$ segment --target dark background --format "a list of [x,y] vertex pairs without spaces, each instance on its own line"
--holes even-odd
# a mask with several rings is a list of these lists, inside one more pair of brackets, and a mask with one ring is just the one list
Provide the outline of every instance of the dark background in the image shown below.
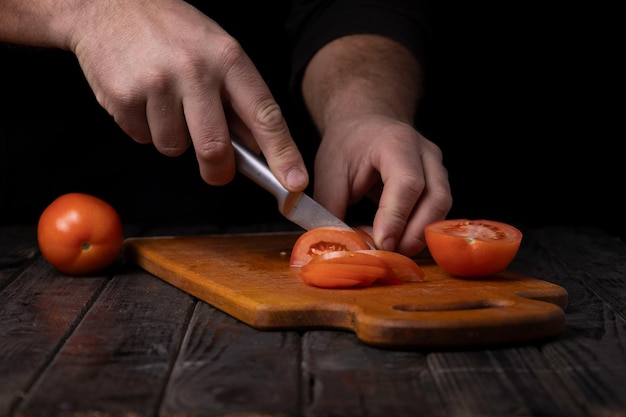
[[[612,234],[625,237],[622,147],[624,133],[616,121],[623,116],[623,100],[617,88],[621,50],[615,21],[618,11],[584,4],[533,8],[512,2],[490,7],[464,3],[433,5],[428,9],[433,38],[427,57],[426,90],[418,122],[419,130],[442,147],[455,199],[450,217],[489,218],[521,225],[561,224],[600,227]],[[200,181],[192,150],[180,158],[165,158],[149,146],[138,145],[124,135],[94,99],[72,54],[61,51],[5,47],[0,48],[0,214],[3,223],[32,223],[55,196],[68,191],[85,191],[106,198],[120,210],[124,221],[245,223],[280,219],[271,196],[241,177],[227,187],[210,187]],[[296,116],[283,84],[288,62],[278,39],[281,27],[260,17],[264,2],[251,2],[247,14],[228,21],[228,10],[214,17],[239,39],[268,80],[290,121],[293,135],[305,143],[312,141],[309,126]],[[271,40],[272,47],[260,50],[253,47],[259,38]],[[351,214],[355,220],[372,208],[361,206]],[[241,204],[241,196],[249,197],[254,201]]]
[[624,134],[617,121],[624,118],[623,98],[618,90],[618,81],[623,75],[618,51],[624,48],[617,31],[616,10],[601,3],[570,3],[565,7],[550,1],[539,7],[531,7],[517,1],[479,6],[472,2],[462,6],[451,7],[440,5],[434,10],[435,62],[429,99],[431,106],[424,116],[436,120],[434,125],[425,124],[428,135],[442,146],[449,171],[456,205],[451,216],[488,217],[529,224],[567,224],[599,226],[614,234],[625,235],[623,184],[625,178],[622,145]]

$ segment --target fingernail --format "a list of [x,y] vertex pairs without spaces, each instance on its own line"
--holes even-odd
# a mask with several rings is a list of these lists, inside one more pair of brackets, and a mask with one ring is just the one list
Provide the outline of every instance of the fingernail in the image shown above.
[[294,189],[299,189],[303,188],[303,185],[306,186],[306,182],[308,181],[306,173],[305,173],[299,169],[292,169],[287,175],[286,179],[288,186]]

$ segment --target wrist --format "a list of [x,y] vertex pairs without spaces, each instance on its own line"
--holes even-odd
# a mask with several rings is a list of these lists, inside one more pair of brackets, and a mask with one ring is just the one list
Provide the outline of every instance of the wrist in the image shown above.
[[42,47],[51,47],[70,50],[69,39],[70,30],[73,26],[72,17],[90,2],[74,1],[57,2],[53,0],[28,1],[20,0],[5,0],[0,3],[0,40],[20,45]]
[[417,104],[417,98],[408,98],[403,100],[391,92],[382,91],[378,85],[372,85],[369,81],[355,80],[344,84],[341,88],[336,89],[328,98],[323,108],[317,111],[320,115],[316,120],[321,130],[330,125],[348,120],[365,120],[377,117],[387,118],[410,124],[414,122]]
[[305,71],[302,83],[302,90],[305,103],[316,125],[323,132],[326,125],[334,120],[344,118],[358,118],[370,115],[377,115],[389,117],[408,123],[413,122],[421,92],[421,69],[418,61],[406,48],[392,40],[376,35],[354,35],[337,39],[323,47],[312,59]]

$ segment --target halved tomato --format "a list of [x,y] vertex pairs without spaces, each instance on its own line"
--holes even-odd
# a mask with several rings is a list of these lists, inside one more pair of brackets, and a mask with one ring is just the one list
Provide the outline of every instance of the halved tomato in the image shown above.
[[505,270],[516,256],[522,240],[522,233],[514,226],[501,222],[490,220],[447,219],[435,222],[425,226],[425,239],[429,250],[434,260],[439,266],[450,274],[462,277],[474,277],[494,275]]
[[358,234],[353,231],[330,227],[312,229],[305,232],[295,241],[290,258],[290,266],[301,266],[306,264],[313,258],[324,253],[338,251],[351,251],[369,249],[367,242]]

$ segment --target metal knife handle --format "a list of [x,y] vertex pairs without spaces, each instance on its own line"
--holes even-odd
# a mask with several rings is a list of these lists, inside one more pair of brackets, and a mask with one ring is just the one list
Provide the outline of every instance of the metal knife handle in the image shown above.
[[278,202],[279,207],[282,213],[285,202],[291,193],[285,188],[282,185],[273,174],[264,160],[250,150],[237,139],[231,136],[232,145],[235,151],[237,169],[247,177],[274,195]]

